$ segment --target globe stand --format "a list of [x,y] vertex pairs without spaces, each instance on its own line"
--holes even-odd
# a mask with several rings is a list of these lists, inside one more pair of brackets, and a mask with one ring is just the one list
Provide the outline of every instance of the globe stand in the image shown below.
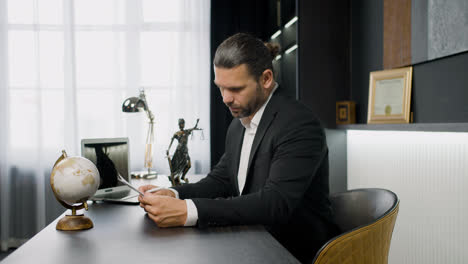
[[[51,180],[51,185],[53,193],[58,202],[63,206],[68,209],[72,209],[72,215],[66,215],[57,222],[56,228],[57,230],[68,231],[84,230],[88,229],[93,228],[93,223],[90,218],[87,217],[82,214],[78,215],[76,213],[77,210],[82,209],[88,210],[88,206],[86,200],[82,201],[80,200],[81,204],[75,205],[71,205],[61,200],[57,194],[52,181]],[[64,149],[61,155],[55,163],[54,167],[61,161],[68,157]]]
[[68,231],[84,230],[88,229],[93,228],[93,223],[90,218],[87,217],[82,214],[78,215],[76,214],[76,210],[82,209],[83,208],[88,209],[87,203],[85,201],[84,203],[78,206],[71,206],[65,203],[61,204],[68,208],[72,210],[72,215],[66,215],[57,222],[56,228],[57,230]]

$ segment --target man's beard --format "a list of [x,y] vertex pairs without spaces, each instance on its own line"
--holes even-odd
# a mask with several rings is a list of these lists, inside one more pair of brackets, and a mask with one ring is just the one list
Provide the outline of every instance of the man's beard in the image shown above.
[[[262,92],[262,87],[261,89],[260,84],[257,84],[256,88],[256,92],[254,98],[248,102],[246,106],[244,107],[239,106],[233,108],[240,108],[240,112],[236,114],[231,111],[231,115],[232,114],[234,118],[243,118],[247,117],[251,115],[261,107],[266,100],[264,97],[265,97]],[[228,107],[233,107],[233,105],[228,105]]]

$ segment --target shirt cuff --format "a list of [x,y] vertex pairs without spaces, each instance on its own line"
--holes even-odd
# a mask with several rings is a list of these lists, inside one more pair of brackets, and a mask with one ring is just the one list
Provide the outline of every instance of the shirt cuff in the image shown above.
[[194,203],[191,199],[186,199],[187,212],[187,216],[186,223],[185,222],[184,226],[195,226],[198,220],[198,212],[196,207]]

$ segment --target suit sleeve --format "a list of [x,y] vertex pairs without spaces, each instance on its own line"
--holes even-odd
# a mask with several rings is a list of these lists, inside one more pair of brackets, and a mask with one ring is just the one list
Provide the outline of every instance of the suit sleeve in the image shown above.
[[[201,227],[212,225],[255,224],[261,224],[268,225],[286,223],[301,201],[313,178],[328,152],[323,129],[318,122],[307,118],[302,118],[294,126],[279,134],[274,147],[267,180],[263,188],[254,193],[225,199],[211,199],[197,198],[193,199],[198,211],[199,218],[198,223]],[[260,158],[255,162],[261,162]]]
[[229,163],[230,159],[227,154],[223,154],[219,162],[207,176],[198,182],[193,184],[185,184],[180,186],[172,187],[179,192],[179,199],[194,198],[210,198],[227,197],[232,196],[232,187],[229,176],[227,167]]

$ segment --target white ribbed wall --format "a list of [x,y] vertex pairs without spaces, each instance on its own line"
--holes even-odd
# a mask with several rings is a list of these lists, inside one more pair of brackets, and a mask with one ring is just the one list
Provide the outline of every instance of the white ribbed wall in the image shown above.
[[400,209],[394,231],[390,250],[389,263],[393,264],[422,263],[426,264],[437,263],[463,264],[468,263],[468,133],[458,133],[383,131],[355,131],[349,130],[347,136],[347,155],[348,189],[371,187],[385,188],[394,191],[400,199]]

